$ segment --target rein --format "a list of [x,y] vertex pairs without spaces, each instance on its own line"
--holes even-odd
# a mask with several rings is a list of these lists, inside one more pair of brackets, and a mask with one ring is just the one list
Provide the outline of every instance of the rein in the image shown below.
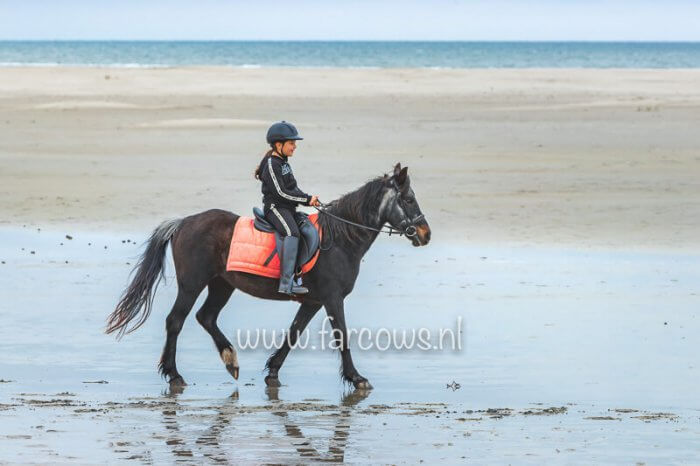
[[[322,209],[314,206],[316,210],[335,219],[344,223],[368,230],[374,231],[380,233],[385,233],[389,235],[396,234],[400,236],[406,235],[407,237],[411,237],[417,234],[414,224],[424,218],[424,215],[422,214],[406,222],[411,223],[404,230],[396,229],[390,225],[385,227],[377,228],[357,223],[351,221],[337,216],[327,211],[327,204],[321,204]],[[388,230],[383,229],[388,227]]]

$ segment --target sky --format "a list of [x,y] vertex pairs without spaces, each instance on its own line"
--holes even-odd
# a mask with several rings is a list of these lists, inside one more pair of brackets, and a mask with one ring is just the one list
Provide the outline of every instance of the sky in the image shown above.
[[700,41],[700,0],[533,0],[529,1],[503,0],[384,0],[284,0],[236,1],[232,0],[0,0],[0,40],[86,40],[90,39],[151,40],[456,40],[535,41],[539,40],[628,41]]

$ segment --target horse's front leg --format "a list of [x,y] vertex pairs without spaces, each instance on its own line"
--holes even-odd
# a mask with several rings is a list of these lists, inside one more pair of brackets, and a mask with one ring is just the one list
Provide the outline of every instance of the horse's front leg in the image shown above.
[[299,337],[304,331],[308,324],[321,307],[320,303],[305,302],[300,305],[300,307],[291,325],[287,335],[282,345],[267,361],[266,366],[268,370],[268,374],[265,378],[266,385],[270,387],[278,387],[281,385],[278,378],[278,373],[292,346],[295,345]]
[[373,387],[366,378],[360,375],[354,365],[349,347],[349,341],[344,312],[344,301],[342,297],[331,300],[325,304],[326,311],[334,330],[332,338],[336,342],[341,353],[342,365],[342,373],[344,380],[353,384],[356,389],[372,389]]

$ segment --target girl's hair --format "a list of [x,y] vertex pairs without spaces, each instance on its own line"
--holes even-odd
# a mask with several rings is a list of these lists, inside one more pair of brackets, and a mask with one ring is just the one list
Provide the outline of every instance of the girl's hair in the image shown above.
[[271,149],[266,152],[256,168],[254,172],[254,178],[260,180],[262,161],[265,157],[269,156],[273,153],[273,149]]

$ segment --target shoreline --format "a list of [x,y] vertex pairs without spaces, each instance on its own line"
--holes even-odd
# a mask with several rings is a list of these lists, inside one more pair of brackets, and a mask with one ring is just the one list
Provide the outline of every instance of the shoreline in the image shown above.
[[32,63],[18,62],[0,62],[0,70],[23,68],[31,69],[42,68],[52,69],[57,68],[78,69],[82,68],[87,69],[111,69],[115,68],[134,69],[204,70],[211,69],[235,70],[242,69],[293,70],[307,71],[312,70],[360,70],[403,71],[421,70],[430,71],[528,71],[577,71],[581,70],[602,71],[648,71],[652,72],[663,71],[675,72],[692,71],[700,71],[700,66],[686,66],[672,67],[660,66],[656,67],[605,66],[479,66],[469,67],[447,66],[380,66],[368,65],[348,66],[326,65],[277,65],[249,64],[233,65],[211,64],[163,64],[153,63],[147,64],[122,62],[106,63],[75,63],[41,62]]
[[[591,261],[671,261],[678,263],[700,259],[700,248],[658,248],[633,245],[627,248],[594,246],[585,246],[574,244],[532,244],[485,242],[471,242],[452,237],[444,238],[438,243],[433,243],[425,250],[415,249],[405,238],[380,235],[366,254],[374,254],[380,257],[410,256],[418,251],[421,256],[435,256],[445,260],[456,250],[467,256],[487,260],[500,256],[499,262],[513,259],[517,262],[525,258],[534,262],[537,256],[544,262],[554,262],[571,258],[584,258]],[[61,265],[63,258],[60,254],[62,250],[75,252],[77,248],[85,247],[97,253],[120,248],[135,248],[133,260],[141,255],[154,228],[166,219],[161,219],[154,222],[151,228],[139,229],[119,225],[109,230],[82,224],[78,228],[57,224],[45,226],[28,224],[20,225],[0,224],[0,237],[2,241],[0,256],[4,266],[22,265],[43,263]],[[91,258],[88,253],[84,259]]]

